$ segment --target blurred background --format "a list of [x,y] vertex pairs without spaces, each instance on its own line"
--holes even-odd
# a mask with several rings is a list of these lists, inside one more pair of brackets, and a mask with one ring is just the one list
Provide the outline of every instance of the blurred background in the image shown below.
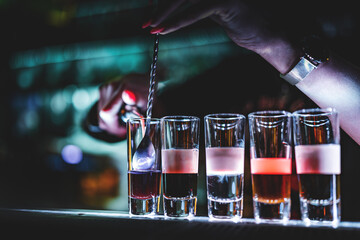
[[[101,0],[0,0],[0,82],[0,207],[35,208],[77,208],[115,210],[127,210],[127,175],[126,141],[111,143],[93,137],[86,133],[82,126],[89,111],[99,98],[98,88],[102,84],[132,73],[149,74],[154,40],[147,29],[141,29],[142,24],[149,19],[152,9],[148,0]],[[252,111],[268,109],[284,109],[290,111],[315,106],[306,96],[279,78],[279,73],[256,55],[235,45],[219,26],[210,20],[205,20],[174,33],[160,37],[158,69],[158,85],[157,98],[162,111],[157,111],[159,116],[174,114],[196,115],[201,118],[206,114],[220,112],[237,112],[245,115]],[[317,5],[310,1],[252,1],[262,10],[266,10],[291,38],[297,39],[310,34],[316,34],[323,38],[329,47],[356,65],[360,65],[359,53],[360,19],[357,13],[357,3],[353,1],[317,1]],[[360,210],[355,186],[360,182],[357,176],[360,170],[360,147],[342,132],[342,176],[341,181],[343,220],[360,220]],[[206,215],[205,160],[204,152],[200,152],[199,202],[198,215]],[[244,217],[252,217],[251,187],[248,158],[245,167],[245,200]],[[293,178],[293,218],[298,218],[297,181]],[[203,129],[201,129],[200,148],[204,146]]]

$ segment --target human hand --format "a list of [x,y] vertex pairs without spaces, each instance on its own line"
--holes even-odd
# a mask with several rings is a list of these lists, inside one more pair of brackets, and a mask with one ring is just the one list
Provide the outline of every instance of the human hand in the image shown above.
[[[261,56],[283,74],[288,72],[301,55],[298,50],[280,31],[276,30],[278,26],[270,26],[270,22],[255,5],[251,5],[238,0],[175,0],[166,2],[168,6],[162,7],[157,12],[150,20],[143,24],[142,28],[151,27],[150,33],[168,34],[182,28],[208,17],[212,19],[225,29],[230,39],[238,45],[255,52]],[[188,7],[184,8],[185,4]]]
[[[173,1],[167,2],[167,6],[161,8],[148,22],[144,23],[143,28],[150,26],[152,28],[151,33],[167,34],[192,24],[198,21],[208,17],[212,19],[225,29],[231,39],[238,45],[251,50],[256,50],[258,46],[263,44],[262,42],[266,40],[269,34],[267,30],[267,21],[254,9],[241,1],[231,0],[175,0]],[[180,12],[177,10],[186,4],[189,6]]]
[[[120,138],[126,138],[126,126],[120,122],[125,122],[129,114],[142,117],[146,110],[147,96],[147,76],[140,74],[129,74],[120,79],[112,81],[103,85],[99,89],[98,116],[99,128]],[[124,119],[118,119],[120,115]]]

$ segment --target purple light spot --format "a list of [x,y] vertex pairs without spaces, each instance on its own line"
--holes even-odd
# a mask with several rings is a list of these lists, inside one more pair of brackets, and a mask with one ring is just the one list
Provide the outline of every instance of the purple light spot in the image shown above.
[[74,145],[67,145],[62,149],[61,154],[61,155],[64,161],[70,164],[76,164],[80,163],[83,157],[83,154],[80,148]]

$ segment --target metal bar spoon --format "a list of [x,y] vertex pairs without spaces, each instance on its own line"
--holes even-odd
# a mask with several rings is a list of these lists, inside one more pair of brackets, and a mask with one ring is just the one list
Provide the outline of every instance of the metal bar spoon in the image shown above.
[[157,64],[158,54],[159,34],[155,34],[154,49],[152,62],[150,74],[150,82],[148,98],[147,107],[145,127],[145,133],[142,140],[139,145],[134,154],[133,159],[133,166],[134,170],[149,170],[153,168],[155,163],[155,149],[149,136],[150,132],[150,127],[152,111],[153,101],[155,89],[155,80]]

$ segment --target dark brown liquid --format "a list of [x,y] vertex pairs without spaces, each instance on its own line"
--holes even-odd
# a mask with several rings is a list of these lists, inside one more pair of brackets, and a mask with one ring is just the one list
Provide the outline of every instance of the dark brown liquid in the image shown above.
[[170,198],[196,197],[197,195],[197,175],[199,174],[193,173],[190,174],[186,173],[163,173],[164,185],[164,193],[165,197]]
[[291,175],[276,175],[256,174],[252,174],[253,197],[258,201],[266,203],[278,203],[282,202],[287,199],[290,199],[291,189],[291,181],[290,179]]
[[317,199],[329,199],[336,200],[332,198],[335,196],[338,200],[340,197],[340,175],[336,175],[334,174],[330,175],[320,174],[299,174],[299,179],[300,187],[299,191],[300,193],[300,197],[308,200]]

